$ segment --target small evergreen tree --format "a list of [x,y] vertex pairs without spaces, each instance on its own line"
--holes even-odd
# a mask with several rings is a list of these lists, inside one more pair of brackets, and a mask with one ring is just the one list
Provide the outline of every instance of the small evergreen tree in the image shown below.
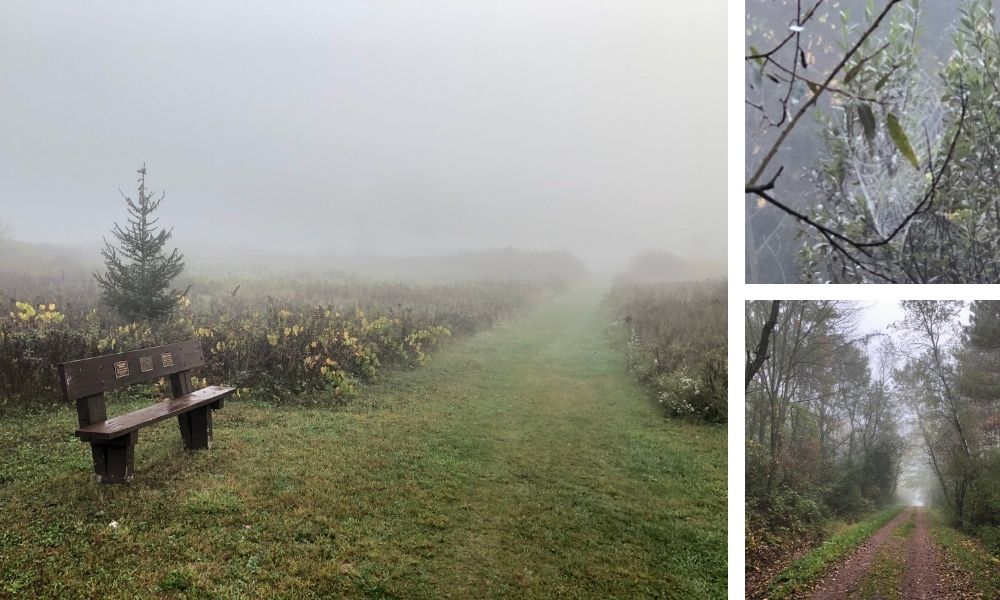
[[122,194],[128,205],[128,222],[124,228],[116,223],[111,231],[118,243],[117,247],[105,240],[105,246],[102,251],[107,269],[104,274],[95,273],[95,277],[101,288],[103,300],[128,319],[158,318],[168,314],[175,308],[182,293],[170,287],[170,282],[180,274],[184,268],[183,257],[176,248],[169,254],[165,254],[164,245],[171,238],[172,230],[153,229],[159,219],[151,217],[164,197],[163,192],[156,200],[145,184],[146,169],[145,164],[138,171],[138,199],[134,200]]

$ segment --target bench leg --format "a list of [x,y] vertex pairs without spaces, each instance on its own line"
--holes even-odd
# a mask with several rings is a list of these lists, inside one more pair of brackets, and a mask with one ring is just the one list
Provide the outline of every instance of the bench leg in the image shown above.
[[190,450],[209,449],[212,441],[212,412],[209,406],[204,406],[178,416],[178,421],[185,447]]
[[121,437],[105,441],[91,441],[91,448],[98,482],[104,484],[121,484],[131,481],[133,474],[134,446],[137,441],[137,433],[135,432]]

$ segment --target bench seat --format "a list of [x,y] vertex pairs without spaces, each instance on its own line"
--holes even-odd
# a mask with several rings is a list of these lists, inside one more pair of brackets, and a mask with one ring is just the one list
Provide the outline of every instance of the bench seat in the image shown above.
[[209,404],[219,403],[234,392],[236,388],[219,386],[209,386],[188,394],[162,401],[142,409],[77,429],[75,435],[84,440],[109,440],[123,436],[153,423],[185,413]]

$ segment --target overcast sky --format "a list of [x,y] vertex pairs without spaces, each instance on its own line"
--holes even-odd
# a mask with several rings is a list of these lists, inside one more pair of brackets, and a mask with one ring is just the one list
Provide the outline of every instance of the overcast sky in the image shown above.
[[889,326],[896,322],[902,321],[905,316],[900,302],[887,300],[879,300],[859,303],[863,309],[858,322],[859,333],[863,334],[880,332],[889,334]]
[[726,253],[725,151],[726,131],[725,2],[507,0],[178,3],[142,2],[58,3],[6,1],[0,29],[0,215],[24,241],[97,241],[124,211],[116,189],[131,190],[137,166],[146,161],[152,188],[167,190],[161,219],[175,228],[176,241],[209,240],[309,252],[423,254],[508,245],[573,250],[590,259],[617,258],[647,247],[724,258]]
[[[882,332],[892,338],[898,339],[900,332],[892,329],[890,326],[904,319],[905,314],[900,302],[888,300],[875,300],[877,301],[859,303],[863,309],[858,320],[858,334],[862,334]],[[959,328],[955,330],[956,334],[960,333],[961,327],[968,325],[971,314],[969,303],[965,304],[960,310],[958,321]],[[869,347],[872,352],[878,347],[878,342]],[[958,338],[948,338],[956,342]]]

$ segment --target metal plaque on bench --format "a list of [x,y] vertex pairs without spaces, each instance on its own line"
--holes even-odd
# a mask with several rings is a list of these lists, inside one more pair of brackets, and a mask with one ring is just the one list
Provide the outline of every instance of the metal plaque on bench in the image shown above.
[[161,353],[161,363],[164,368],[168,367],[172,367],[174,363],[173,362],[172,353]]
[[140,356],[140,371],[144,373],[147,372],[152,371],[154,367],[153,366],[152,356]]
[[125,377],[129,375],[129,367],[127,361],[114,362],[115,377],[120,378]]

